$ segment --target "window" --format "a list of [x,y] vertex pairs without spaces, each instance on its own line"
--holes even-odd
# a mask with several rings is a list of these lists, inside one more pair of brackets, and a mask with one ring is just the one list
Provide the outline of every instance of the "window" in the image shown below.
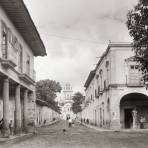
[[109,61],[106,61],[105,67],[108,69],[109,67]]
[[100,72],[100,81],[101,85],[100,89],[102,90],[103,88],[103,81],[102,83],[103,79],[102,77],[103,75],[103,70],[101,68],[99,74]]
[[106,71],[107,75],[106,80],[106,85],[108,88],[109,82],[109,61],[106,61]]
[[130,69],[133,70],[138,70],[139,69],[139,65],[130,65]]
[[107,104],[107,111],[110,112],[110,99],[108,97]]
[[15,49],[19,48],[16,46],[18,46],[18,42],[16,36],[13,36],[12,45]]
[[132,65],[130,66],[131,70],[134,70],[134,65]]
[[105,120],[104,121],[105,117],[104,106],[104,102],[102,102],[102,115],[103,121],[103,125],[106,123],[104,122]]
[[97,96],[97,92],[95,88],[95,98]]
[[100,108],[100,127],[102,127],[102,108]]
[[104,91],[107,87],[106,86],[106,80],[104,80]]
[[98,95],[100,91],[100,86],[98,86]]
[[30,56],[28,54],[26,64],[26,71],[29,76],[30,74]]
[[13,36],[11,31],[9,27],[8,29],[8,40],[10,44],[12,44],[12,40]]
[[70,84],[66,84],[66,90],[70,90]]
[[93,96],[91,94],[91,100],[93,100]]
[[137,65],[135,65],[135,69],[139,69],[139,66]]
[[21,72],[22,74],[23,70],[23,52],[22,47],[23,46],[19,45],[18,58],[18,68],[19,72]]
[[97,73],[96,78],[98,81],[99,76]]
[[143,82],[141,78],[142,78],[142,74],[139,70],[139,65],[134,64],[136,65],[132,64],[130,65],[129,66],[128,81],[128,85],[131,86],[136,86],[143,85]]
[[7,28],[3,22],[2,25],[2,58],[7,59]]

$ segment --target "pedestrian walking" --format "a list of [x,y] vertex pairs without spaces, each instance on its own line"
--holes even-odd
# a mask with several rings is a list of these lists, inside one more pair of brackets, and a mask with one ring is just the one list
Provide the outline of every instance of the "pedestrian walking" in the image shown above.
[[68,123],[69,123],[69,127],[72,127],[72,120],[73,119],[69,118]]

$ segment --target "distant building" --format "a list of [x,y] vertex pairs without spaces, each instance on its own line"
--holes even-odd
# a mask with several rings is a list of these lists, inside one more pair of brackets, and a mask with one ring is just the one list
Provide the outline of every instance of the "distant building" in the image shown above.
[[80,117],[83,119],[88,119],[90,124],[96,125],[103,128],[117,129],[126,128],[140,128],[140,118],[141,116],[145,117],[145,128],[147,128],[148,116],[148,93],[145,87],[144,82],[142,79],[142,73],[139,69],[139,65],[135,62],[134,58],[134,54],[132,50],[132,44],[128,43],[110,43],[107,48],[107,49],[101,57],[95,69],[91,71],[85,83],[86,93],[85,102],[83,105],[84,107]]
[[45,56],[46,54],[45,47],[27,10],[25,5],[22,0],[1,0],[0,3],[0,44],[0,103],[0,121],[3,117],[4,121],[4,134],[8,136],[9,134],[9,124],[11,119],[14,125],[15,133],[19,133],[23,131],[27,132],[29,129],[29,125],[34,125],[35,115],[35,81],[34,60],[34,56]]
[[62,90],[60,98],[58,102],[59,102],[59,105],[61,109],[62,117],[64,119],[66,119],[68,117],[73,117],[73,112],[71,108],[73,103],[72,97],[73,91],[71,85],[68,83],[66,83],[62,88]]

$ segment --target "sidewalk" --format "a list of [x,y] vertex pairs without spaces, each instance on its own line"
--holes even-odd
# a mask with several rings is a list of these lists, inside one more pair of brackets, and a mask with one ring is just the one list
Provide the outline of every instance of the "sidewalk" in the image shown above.
[[31,133],[27,133],[29,134],[23,134],[11,136],[8,138],[6,138],[0,137],[0,145],[3,144],[11,143],[12,142],[13,143],[24,140],[33,136],[35,134]]
[[94,129],[100,132],[115,132],[115,130],[107,129],[101,128],[97,126],[90,125],[88,124],[82,123],[82,125],[87,127],[90,128]]
[[60,121],[58,120],[54,121],[53,121],[48,124],[38,127],[33,127],[32,129],[32,133],[23,134],[11,136],[8,138],[6,138],[0,137],[0,145],[4,144],[8,144],[9,142],[9,144],[14,143],[20,141],[22,141],[26,139],[30,138],[36,134],[38,133],[37,130],[37,128],[40,128],[45,126],[49,126],[58,122]]
[[49,126],[56,123],[60,121],[61,120],[54,120],[56,121],[52,121],[43,125],[36,126],[36,128],[38,128],[42,127]]
[[90,128],[94,129],[100,132],[121,132],[134,133],[148,133],[148,129],[118,129],[120,130],[114,129],[107,129],[103,128],[105,129],[95,126],[94,126],[87,124],[83,123],[82,125],[87,127]]

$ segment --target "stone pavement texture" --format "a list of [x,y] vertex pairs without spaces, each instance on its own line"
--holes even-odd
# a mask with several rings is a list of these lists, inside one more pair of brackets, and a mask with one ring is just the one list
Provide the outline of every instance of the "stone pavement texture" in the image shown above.
[[[123,132],[105,131],[101,131],[101,132],[84,126],[76,123],[72,128],[68,128],[68,124],[64,121],[62,121],[50,126],[42,127],[37,129],[37,134],[26,140],[12,144],[7,144],[2,146],[2,148],[148,148],[148,133],[143,133]],[[63,132],[63,129],[66,129],[66,132]]]

